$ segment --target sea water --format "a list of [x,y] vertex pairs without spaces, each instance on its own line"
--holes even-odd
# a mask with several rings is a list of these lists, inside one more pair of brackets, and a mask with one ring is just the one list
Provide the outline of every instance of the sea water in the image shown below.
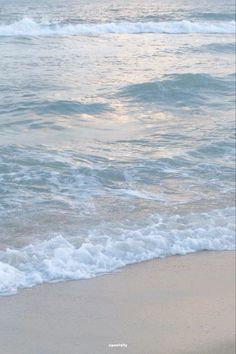
[[235,88],[235,6],[232,0],[185,1],[133,0],[127,1],[109,0],[41,0],[0,0],[0,295],[16,294],[18,288],[29,287],[46,282],[89,278],[112,271],[128,264],[155,258],[206,250],[234,250],[234,184],[235,142],[234,138]]

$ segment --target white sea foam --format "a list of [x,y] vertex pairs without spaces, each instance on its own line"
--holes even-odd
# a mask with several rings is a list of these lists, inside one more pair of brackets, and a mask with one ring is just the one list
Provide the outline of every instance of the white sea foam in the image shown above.
[[68,240],[60,236],[18,249],[9,249],[0,252],[0,295],[16,294],[18,288],[31,287],[44,282],[54,282],[72,279],[87,279],[103,273],[110,272],[125,265],[155,258],[180,254],[181,255],[203,250],[233,250],[235,245],[233,225],[234,221],[234,208],[228,208],[223,210],[213,211],[209,213],[191,214],[183,216],[162,217],[158,216],[151,217],[146,226],[131,229],[122,229],[116,230],[116,236],[108,234],[100,240],[96,234],[85,240],[80,247],[76,247]]
[[78,24],[47,22],[35,22],[33,19],[26,18],[14,23],[0,26],[0,36],[48,36],[87,35],[99,35],[109,33],[122,33],[127,34],[150,33],[168,33],[172,34],[191,33],[214,33],[231,34],[235,33],[235,21],[202,22],[193,22],[185,20],[179,21],[155,22],[139,22],[135,23],[129,22],[107,23],[102,23],[94,24],[90,23],[84,24]]

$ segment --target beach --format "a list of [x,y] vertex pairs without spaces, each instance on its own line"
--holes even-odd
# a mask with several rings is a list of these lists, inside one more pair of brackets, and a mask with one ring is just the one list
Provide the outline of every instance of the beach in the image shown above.
[[235,288],[235,253],[230,252],[205,252],[184,256],[177,256],[153,260],[125,267],[116,272],[92,279],[53,284],[45,284],[29,289],[21,289],[17,295],[0,298],[0,332],[1,354],[102,354],[113,353],[146,354],[235,354],[234,332],[235,328],[235,304],[234,300]]
[[40,0],[0,0],[0,354],[235,354],[235,143],[235,14],[235,0],[165,0],[131,0],[125,3],[117,0]]

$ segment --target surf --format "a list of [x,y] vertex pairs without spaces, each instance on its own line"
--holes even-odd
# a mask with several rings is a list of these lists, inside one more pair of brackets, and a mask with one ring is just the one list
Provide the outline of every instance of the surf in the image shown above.
[[64,36],[93,35],[116,34],[135,34],[150,33],[173,34],[188,34],[195,33],[218,34],[235,34],[235,21],[200,22],[194,22],[186,20],[178,21],[152,22],[121,22],[99,23],[84,23],[74,24],[62,22],[51,22],[45,21],[37,22],[33,19],[29,18],[25,18],[13,23],[2,25],[0,27],[0,36]]

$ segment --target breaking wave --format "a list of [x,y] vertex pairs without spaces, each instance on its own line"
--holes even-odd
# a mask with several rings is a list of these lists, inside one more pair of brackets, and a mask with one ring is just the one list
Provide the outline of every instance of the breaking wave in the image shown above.
[[[71,241],[60,236],[26,246],[20,249],[9,249],[0,252],[0,295],[16,294],[18,288],[30,287],[47,282],[57,282],[65,280],[87,279],[102,274],[113,271],[128,264],[149,260],[155,258],[176,255],[181,255],[204,250],[231,250],[235,249],[234,232],[234,208],[226,208],[221,210],[214,210],[209,213],[189,214],[184,216],[178,215],[170,217],[152,216],[146,226],[136,229],[117,229],[115,239],[108,234],[103,234],[103,241],[93,242],[92,237],[85,239],[81,245],[76,247]],[[95,234],[100,231],[94,230]]]
[[137,34],[140,33],[166,33],[173,34],[196,33],[205,33],[231,34],[235,33],[235,21],[201,22],[193,22],[185,20],[179,21],[153,22],[135,22],[137,23],[127,22],[102,23],[94,24],[90,23],[84,24],[74,24],[59,22],[37,22],[30,18],[25,18],[12,24],[0,25],[0,36],[53,36],[82,35],[97,35],[111,33]]

